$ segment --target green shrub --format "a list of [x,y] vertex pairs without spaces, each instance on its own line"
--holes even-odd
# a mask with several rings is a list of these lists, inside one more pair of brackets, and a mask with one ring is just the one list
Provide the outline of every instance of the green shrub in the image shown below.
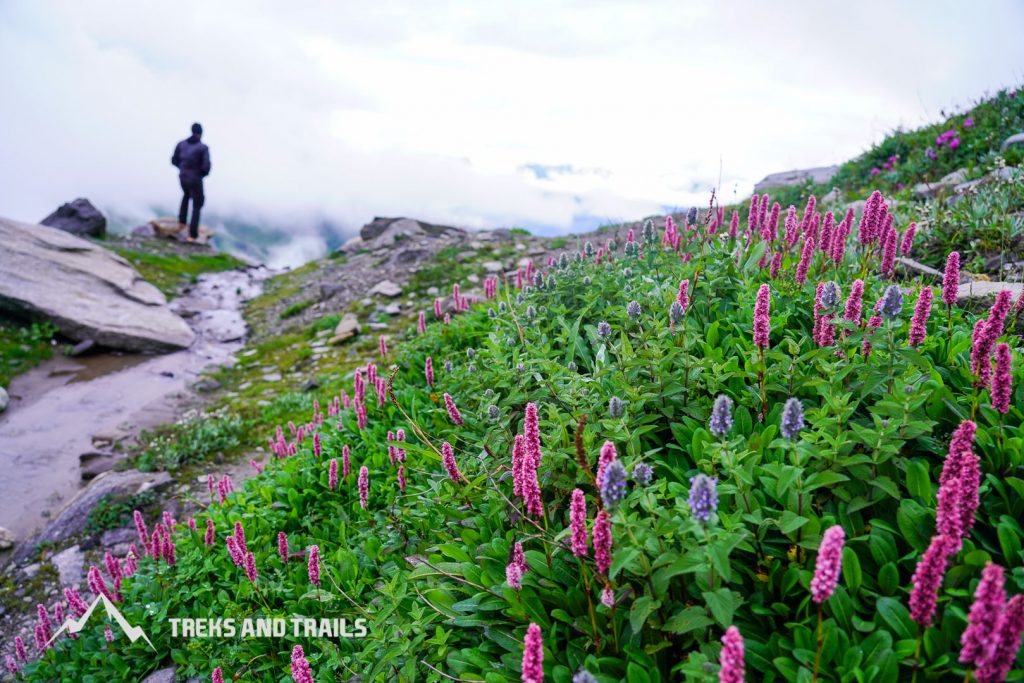
[[143,432],[141,439],[147,444],[135,464],[141,470],[172,470],[188,464],[207,461],[216,454],[230,452],[242,445],[247,426],[244,420],[236,416],[220,413],[205,414],[201,413],[191,413],[174,425],[159,430],[154,434]]

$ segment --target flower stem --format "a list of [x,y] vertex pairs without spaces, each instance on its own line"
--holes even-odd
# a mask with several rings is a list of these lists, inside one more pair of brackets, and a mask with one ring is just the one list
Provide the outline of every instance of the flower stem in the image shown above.
[[820,663],[823,647],[823,630],[822,607],[819,602],[818,607],[817,643],[815,660],[812,679],[812,683],[817,683]]

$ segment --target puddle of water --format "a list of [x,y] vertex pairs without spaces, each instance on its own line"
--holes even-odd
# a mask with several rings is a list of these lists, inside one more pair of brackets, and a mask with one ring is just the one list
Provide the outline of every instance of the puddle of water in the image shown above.
[[263,269],[204,275],[191,290],[171,304],[197,332],[197,340],[190,349],[159,356],[105,354],[76,358],[57,357],[14,379],[9,388],[12,404],[0,418],[0,525],[12,530],[22,541],[46,524],[45,510],[55,515],[80,488],[79,455],[93,450],[93,436],[112,433],[125,435],[160,425],[175,417],[192,394],[188,388],[206,367],[232,364],[246,330],[239,309],[243,301],[259,293],[262,281],[270,274]]

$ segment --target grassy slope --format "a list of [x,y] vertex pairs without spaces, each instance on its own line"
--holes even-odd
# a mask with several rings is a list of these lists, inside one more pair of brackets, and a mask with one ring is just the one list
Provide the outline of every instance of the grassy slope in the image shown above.
[[[333,580],[350,580],[358,583],[357,593],[368,591],[375,575],[394,577],[407,569],[400,558],[392,557],[399,539],[414,544],[404,552],[416,550],[435,553],[437,561],[458,561],[463,551],[450,545],[444,549],[427,541],[426,534],[429,527],[419,527],[425,536],[416,538],[414,530],[406,528],[388,515],[383,519],[375,512],[378,526],[368,530],[365,525],[368,518],[355,507],[350,487],[343,491],[343,501],[331,502],[322,500],[323,472],[312,471],[308,446],[303,456],[284,463],[279,471],[266,475],[239,495],[237,506],[223,510],[215,507],[213,514],[220,528],[235,518],[245,518],[247,525],[254,524],[257,533],[269,537],[273,535],[274,525],[293,526],[302,542],[319,538],[322,532],[314,527],[314,522],[341,515],[340,535],[360,540],[346,540],[353,550],[336,552],[330,560],[341,566],[353,562],[371,575],[363,582],[343,570]],[[1008,134],[1021,127],[1020,97],[1013,99],[1000,93],[994,103],[981,102],[972,114],[977,125],[963,134],[964,143],[956,153],[946,155],[937,162],[923,163],[922,158],[928,141],[951,125],[961,126],[966,115],[953,116],[950,121],[915,132],[898,132],[863,156],[845,164],[831,185],[840,187],[846,198],[861,198],[866,188],[880,184],[895,191],[897,196],[906,197],[906,192],[899,190],[922,180],[933,180],[958,167],[967,166],[976,176],[992,158],[991,150]],[[284,331],[274,330],[249,349],[250,353],[239,367],[224,372],[220,377],[235,394],[225,406],[231,413],[245,416],[250,431],[244,441],[247,448],[266,439],[274,426],[292,420],[299,422],[308,419],[313,397],[307,393],[297,393],[282,387],[280,382],[261,381],[262,367],[272,365],[284,367],[300,366],[310,361],[309,342],[316,338],[317,327],[298,326]],[[408,602],[409,577],[404,577],[398,586],[390,586],[385,596],[366,597],[376,608],[409,610],[408,619],[395,619],[417,635],[401,648],[396,641],[409,640],[409,632],[394,635],[394,625],[383,616],[380,627],[386,635],[372,640],[363,655],[367,664],[385,662],[398,658],[410,670],[416,668],[414,658],[423,655],[423,647],[432,651],[426,658],[441,668],[452,664],[459,672],[472,671],[474,654],[455,655],[448,641],[459,638],[461,651],[465,652],[465,646],[457,632],[468,626],[459,622],[460,617],[448,622],[457,626],[456,632],[446,629],[431,633],[428,624],[437,623],[441,615],[437,609],[424,611],[418,601]],[[496,357],[501,354],[494,346],[502,346],[511,356],[502,358],[512,363],[529,355],[515,350],[515,336],[505,323],[505,336],[496,337],[487,331],[488,325],[480,310],[458,323],[449,331],[434,329],[426,340],[417,344],[416,348],[432,345],[437,358],[454,356],[455,349],[468,344],[476,346],[488,338],[491,347],[488,352]],[[465,375],[467,363],[456,360],[458,379],[452,378],[463,394],[476,395],[470,430],[458,438],[471,443],[474,438],[487,439],[490,433],[481,420],[484,405],[479,393],[509,380],[508,364],[495,364],[493,371],[479,373],[476,378]],[[344,386],[351,390],[348,384],[351,370],[372,350],[373,339],[365,336],[339,356],[327,361],[319,375],[322,386],[318,393],[323,398],[334,395]],[[561,371],[550,365],[543,365],[547,370],[532,371],[518,380],[519,388],[509,390],[501,409],[501,424],[505,423],[510,415],[520,410],[525,396],[532,395],[544,399],[557,392],[541,378],[548,370],[558,375]],[[300,273],[286,276],[272,283],[267,295],[253,303],[249,316],[259,321],[261,312],[276,310],[278,302],[301,294],[304,279]],[[223,566],[223,557],[205,561],[207,565],[220,567],[216,578],[207,569],[200,579],[195,573],[198,566],[191,554],[182,563],[191,579],[209,581],[211,586],[221,586],[230,592],[239,591],[245,594],[245,581],[238,582],[237,570],[230,566]],[[265,676],[282,676],[283,661],[287,658],[287,648],[283,643],[277,653],[232,645],[219,661],[240,661],[257,651],[270,657]],[[420,446],[415,452],[427,460],[420,465],[433,472],[427,488],[416,486],[414,495],[440,501],[450,495],[437,480],[438,472],[436,458]],[[392,476],[394,471],[381,463],[380,456],[383,434],[378,432],[380,426],[372,426],[372,434],[361,436],[360,441],[364,452],[374,468],[373,482],[389,470]],[[431,415],[431,424],[438,428],[436,395],[410,390],[400,395]],[[497,558],[507,551],[508,536],[499,529],[491,529],[496,544],[489,578],[499,584],[501,565]],[[800,204],[810,191],[822,196],[829,187],[805,187],[781,191],[773,196],[785,205],[789,203]],[[352,648],[346,645],[339,651],[336,647],[320,643],[313,658],[324,666],[337,665],[340,652],[351,654]],[[507,650],[502,664],[492,663],[510,675],[515,673],[515,648],[511,646],[511,632],[497,639]],[[893,172],[873,177],[869,170],[893,153],[900,154],[901,162],[896,165]],[[567,332],[543,324],[531,323],[525,326],[528,334],[536,333],[542,339],[549,335],[554,339]],[[461,543],[467,548],[480,540],[479,534],[464,530],[451,538],[456,547]],[[415,366],[423,359],[417,350],[402,355],[405,360],[412,358],[403,375],[416,381]],[[429,273],[422,274],[424,285],[444,276],[455,266],[454,262],[447,267],[442,263]],[[652,392],[636,388],[632,395],[638,405],[658,396],[663,386]],[[578,353],[587,353],[588,335],[581,334],[571,350],[565,351],[567,358]],[[714,361],[709,372],[721,373],[721,358],[705,347],[705,361]],[[283,519],[262,509],[269,500],[272,508],[281,506],[293,511]],[[132,589],[140,597],[153,598],[152,587],[136,581]],[[450,606],[451,600],[444,596],[453,594],[450,587],[433,597],[442,602],[441,611],[449,614],[444,605]],[[330,454],[337,455],[339,443],[332,432],[325,440]],[[619,435],[620,428],[601,419],[599,428]],[[925,439],[928,449],[935,455],[942,447],[937,441]],[[280,576],[275,579],[289,600],[294,596]],[[909,556],[898,565],[901,578],[910,569]],[[391,508],[406,514],[410,509],[396,498]],[[646,297],[658,296],[647,282],[642,288]],[[569,425],[563,418],[558,424],[559,433],[568,433]],[[599,437],[592,427],[587,438],[589,447]],[[293,571],[289,580],[297,586],[303,580]],[[637,453],[627,430],[623,437],[630,441],[630,453]],[[409,328],[411,320],[397,321],[397,327]],[[166,598],[164,609],[175,604],[174,596]],[[697,410],[699,423],[707,409],[705,405]],[[961,348],[966,329],[961,327],[958,332]],[[870,604],[867,611],[857,618],[870,620]],[[299,521],[296,516],[311,516],[313,522]],[[639,431],[654,428],[645,420]],[[867,604],[854,597],[859,611]],[[584,396],[598,387],[596,383],[592,388],[583,387]],[[611,287],[611,291],[621,293],[620,282]],[[324,330],[335,322],[332,318],[321,325]],[[528,553],[536,569],[538,555]],[[390,637],[393,648],[388,650],[383,641]],[[439,520],[440,528],[450,525],[451,520]],[[593,403],[596,395],[587,409],[601,412]],[[785,547],[779,546],[778,556],[786,555]],[[185,660],[197,655],[194,650],[191,655],[179,654]],[[609,291],[606,301],[615,301],[614,295]],[[752,407],[745,409],[747,425]],[[562,443],[561,448],[571,450],[571,444]],[[265,548],[260,558],[261,563],[268,554]],[[479,521],[470,514],[465,520]],[[763,647],[756,644],[752,648],[757,652]],[[144,570],[148,578],[153,568]],[[650,440],[648,435],[637,444]],[[203,667],[197,665],[196,671],[203,672]],[[525,308],[519,308],[520,315],[525,314]],[[685,476],[678,476],[679,482],[685,481]],[[800,563],[806,568],[806,557]],[[738,299],[730,299],[739,307]],[[316,269],[316,263],[306,268]],[[176,438],[173,431],[168,438]],[[610,283],[606,282],[602,286],[608,288]],[[705,646],[701,652],[710,652]],[[485,525],[493,522],[484,519]]]
[[[807,605],[807,587],[822,529],[839,522],[849,538],[842,585],[826,612],[826,679],[861,671],[864,680],[895,681],[908,674],[914,628],[907,615],[905,588],[933,524],[934,487],[949,433],[970,411],[971,377],[965,366],[973,318],[954,311],[952,345],[946,344],[943,313],[933,312],[930,338],[918,352],[905,348],[911,301],[891,330],[877,333],[871,359],[860,356],[863,332],[853,332],[840,356],[809,344],[812,285],[794,284],[795,255],[789,255],[773,288],[766,420],[759,422],[758,357],[749,336],[753,295],[763,278],[756,251],[736,266],[723,245],[700,249],[692,264],[667,255],[601,267],[591,263],[556,272],[554,289],[532,292],[493,321],[482,306],[417,338],[410,329],[394,357],[396,406],[378,406],[369,389],[369,428],[358,430],[351,410],[324,425],[319,459],[307,439],[298,456],[277,461],[223,505],[210,505],[218,541],[207,549],[197,534],[178,533],[177,566],[148,562],[125,587],[128,618],[148,624],[155,643],[188,673],[206,677],[214,665],[255,680],[287,681],[290,646],[301,642],[321,682],[358,673],[366,680],[441,680],[435,669],[466,680],[516,681],[524,627],[534,621],[544,629],[547,673],[560,682],[583,664],[607,681],[705,680],[722,627],[735,622],[747,637],[748,661],[757,671],[808,676],[816,616]],[[977,528],[952,576],[949,598],[957,603],[927,641],[928,662],[922,681],[963,677],[953,656],[972,577],[988,558],[1014,567],[1022,533],[1011,520],[1024,512],[1012,491],[1024,484],[1009,473],[1021,465],[1021,433],[1016,425],[998,433],[995,412],[980,406],[978,447],[988,478]],[[629,470],[643,460],[656,468],[652,487],[629,486],[628,498],[613,516],[615,555],[609,579],[623,602],[614,612],[595,602],[605,580],[558,545],[567,539],[566,496],[574,486],[585,490],[591,515],[597,499],[588,474],[603,440],[612,439]],[[254,615],[369,616],[370,635],[366,640],[299,639],[171,641],[163,617],[201,613],[237,618]],[[539,528],[520,520],[503,467],[527,400],[540,403],[545,521]],[[94,680],[99,666],[136,671],[157,666],[145,649],[118,641],[106,651],[96,631],[48,656],[34,676]],[[721,475],[719,515],[708,532],[690,518],[685,501],[688,478],[701,470]],[[225,535],[240,520],[260,573],[258,593],[224,551]],[[702,271],[683,335],[670,329],[664,313],[681,277],[691,277]],[[713,395],[726,392],[737,403],[732,439],[717,442],[704,429]],[[317,543],[323,567],[321,591],[310,588],[304,559],[282,563],[276,551],[276,533],[284,531],[294,553]],[[781,404],[793,393],[804,399],[809,425],[796,443],[777,438]],[[401,426],[408,432],[407,491],[399,492],[385,432]],[[529,569],[521,593],[504,586],[506,560],[514,541],[524,542]],[[328,460],[342,457],[342,445],[351,445],[353,473],[332,493],[328,487]],[[451,441],[466,482],[450,483],[435,449]],[[439,399],[443,391],[454,395],[466,424],[452,426]],[[846,293],[859,268],[853,251],[836,278]],[[369,470],[369,506],[361,508],[355,478],[361,465]],[[609,417],[605,405],[613,394],[627,402],[625,418]],[[422,370],[425,356],[433,356],[439,383],[426,388]],[[865,306],[875,302],[885,282],[871,278]],[[624,314],[629,300],[641,302],[642,316],[634,322]],[[614,335],[603,341],[595,331],[599,320],[610,321]],[[324,406],[340,383],[319,394]],[[583,414],[591,416],[584,431],[575,433]],[[588,465],[580,469],[577,442]]]

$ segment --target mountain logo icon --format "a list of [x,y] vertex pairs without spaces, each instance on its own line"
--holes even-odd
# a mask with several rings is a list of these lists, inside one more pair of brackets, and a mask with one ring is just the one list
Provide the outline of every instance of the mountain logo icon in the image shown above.
[[113,619],[133,644],[141,637],[153,651],[157,651],[141,627],[131,625],[111,601],[104,594],[100,594],[92,602],[85,613],[79,618],[68,618],[47,644],[51,644],[62,632],[66,631],[70,634],[76,634],[82,630],[98,605],[102,602],[105,610],[109,618]]

